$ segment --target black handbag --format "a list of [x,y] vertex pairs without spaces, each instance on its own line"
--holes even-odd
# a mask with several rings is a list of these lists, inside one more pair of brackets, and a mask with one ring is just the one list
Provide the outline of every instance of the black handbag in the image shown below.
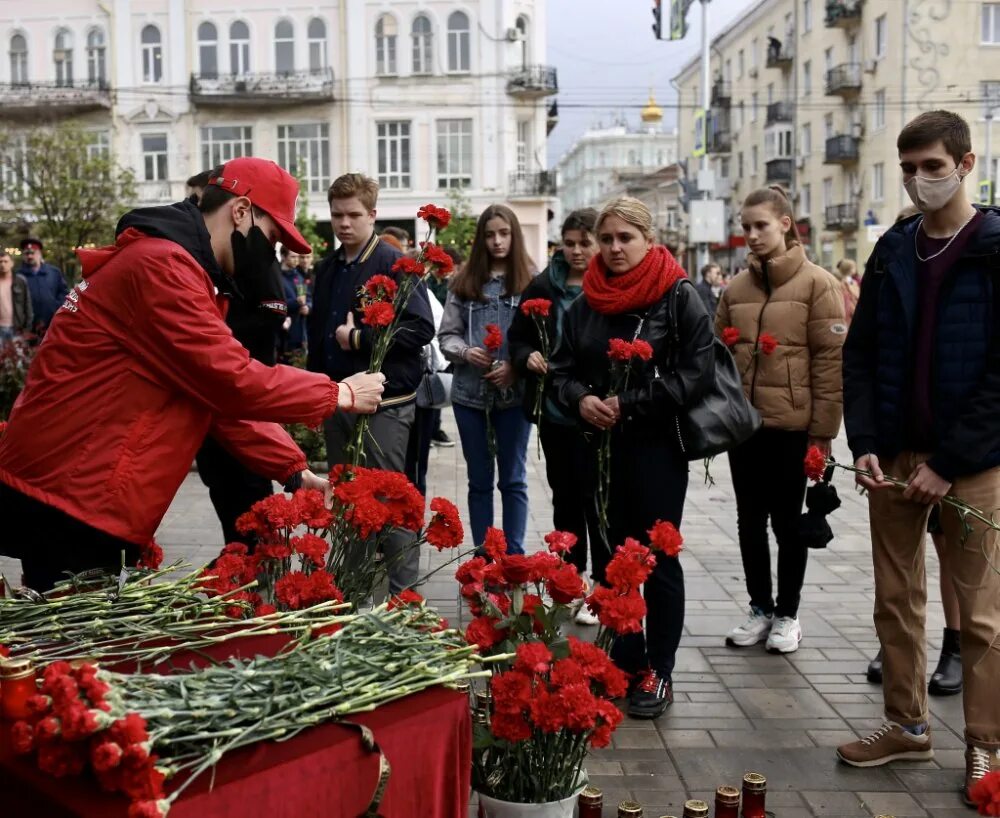
[[[712,385],[695,403],[676,415],[674,419],[677,438],[681,451],[689,461],[702,460],[721,454],[748,440],[762,426],[762,419],[745,395],[737,365],[729,349],[719,337],[713,339],[714,377]],[[669,301],[669,318],[671,325],[670,367],[676,372],[680,341],[677,314],[677,295],[681,285],[693,286],[689,280],[681,279],[672,289]]]

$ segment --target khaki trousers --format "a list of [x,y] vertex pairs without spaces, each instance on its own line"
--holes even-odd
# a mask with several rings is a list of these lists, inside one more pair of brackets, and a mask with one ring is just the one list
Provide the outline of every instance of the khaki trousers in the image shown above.
[[[926,527],[931,507],[904,500],[901,489],[890,488],[870,493],[869,504],[876,589],[874,619],[883,652],[883,684],[886,718],[907,727],[928,721],[925,620],[927,599],[925,561]],[[968,517],[969,532],[956,509],[946,503],[942,505],[941,519],[945,540],[945,556],[954,577],[961,613],[961,645],[967,742],[989,749],[1000,749],[1000,555],[997,532]],[[989,515],[1000,508],[1000,468],[956,479],[949,493]],[[904,480],[927,456],[907,451],[880,465],[886,474]]]

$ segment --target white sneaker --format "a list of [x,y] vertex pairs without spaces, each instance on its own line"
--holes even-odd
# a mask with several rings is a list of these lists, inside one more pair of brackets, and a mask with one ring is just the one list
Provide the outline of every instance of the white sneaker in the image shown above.
[[743,647],[754,645],[767,638],[771,631],[773,619],[772,615],[765,614],[758,609],[752,607],[749,617],[745,623],[733,629],[727,634],[726,645]]
[[795,652],[798,648],[803,635],[798,618],[788,617],[780,617],[775,619],[766,643],[766,648],[769,652],[785,654]]
[[599,619],[589,608],[585,603],[578,611],[575,617],[575,622],[580,625],[591,626],[595,626],[599,624]]

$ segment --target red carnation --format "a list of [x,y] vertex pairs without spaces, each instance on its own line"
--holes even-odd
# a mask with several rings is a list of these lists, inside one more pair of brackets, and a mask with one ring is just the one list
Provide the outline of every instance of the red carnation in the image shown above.
[[740,331],[738,328],[730,326],[723,329],[722,334],[722,339],[726,346],[731,348],[740,340]]
[[532,684],[530,676],[516,670],[512,670],[495,674],[490,681],[494,713],[519,714],[530,706],[532,694]]
[[433,274],[438,278],[443,278],[451,274],[454,270],[454,262],[444,249],[432,243],[426,243],[422,249],[422,255],[426,263],[431,265]]
[[676,557],[682,549],[683,543],[683,537],[674,525],[668,521],[657,520],[652,529],[648,531],[652,548],[670,557]]
[[54,742],[40,746],[38,750],[37,761],[39,769],[48,774],[58,778],[82,773],[87,763],[85,744],[79,743]]
[[298,610],[306,605],[305,600],[309,591],[308,578],[302,571],[291,571],[280,577],[274,584],[275,599],[290,610]]
[[484,340],[484,345],[487,350],[494,353],[500,350],[503,344],[503,334],[499,326],[495,324],[486,324],[486,334]]
[[364,285],[364,295],[371,301],[392,301],[397,292],[398,286],[395,280],[385,275],[375,275],[368,279]]
[[503,531],[490,526],[487,530],[483,548],[490,559],[496,561],[506,554],[507,550],[507,544],[505,535]]
[[490,721],[490,728],[493,735],[497,738],[512,742],[526,741],[532,737],[532,727],[521,713],[516,714],[498,713],[493,716]]
[[770,356],[776,349],[778,345],[777,339],[769,333],[761,333],[758,338],[758,343],[760,351],[766,356]]
[[506,581],[514,585],[520,585],[526,583],[531,579],[533,566],[531,558],[523,554],[514,554],[512,555],[504,555],[500,562]]
[[551,300],[543,298],[535,298],[521,302],[520,308],[523,314],[530,317],[548,317],[552,303]]
[[160,567],[163,559],[163,552],[161,547],[156,543],[155,539],[151,539],[147,545],[141,550],[139,559],[136,567],[154,570]]
[[611,338],[609,342],[608,357],[613,361],[619,361],[626,362],[630,361],[634,353],[634,348],[631,342],[625,340],[620,338]]
[[25,721],[16,721],[11,728],[11,745],[13,750],[16,754],[23,755],[30,753],[34,747],[34,731],[31,725]]
[[655,559],[650,550],[632,538],[626,538],[625,543],[617,549],[606,569],[606,578],[609,584],[619,592],[623,590],[630,591],[637,590],[645,581],[655,566]]
[[641,621],[646,612],[646,604],[641,594],[635,589],[621,596],[613,589],[600,586],[587,599],[587,604],[596,614],[601,624],[619,634],[632,633],[639,633],[642,629]]
[[632,342],[633,352],[634,356],[643,361],[648,361],[652,358],[653,352],[652,346],[644,340],[640,339],[637,339]]
[[810,446],[805,457],[804,466],[805,475],[814,482],[818,482],[823,479],[827,468],[827,459],[825,454],[816,446]]
[[576,544],[578,539],[576,535],[568,532],[557,531],[553,531],[545,536],[544,540],[548,546],[548,550],[553,553],[562,554],[568,553]]
[[451,218],[451,212],[445,208],[439,207],[432,204],[427,204],[418,210],[418,217],[425,220],[433,229],[442,230],[446,228],[450,222]]
[[460,546],[464,538],[464,531],[458,509],[451,501],[441,497],[431,499],[430,510],[434,513],[427,528],[425,536],[428,542],[439,550]]
[[263,617],[268,616],[276,612],[278,610],[274,605],[262,603],[254,607],[254,617]]
[[515,671],[520,671],[527,674],[542,674],[548,670],[553,658],[552,654],[548,647],[542,642],[529,642],[518,645],[516,652],[516,657],[513,667]]
[[500,620],[491,617],[481,616],[474,619],[467,628],[465,636],[467,642],[478,646],[483,650],[488,650],[503,641],[507,634],[507,630],[498,630],[495,626]]
[[124,754],[121,746],[116,743],[108,741],[102,741],[91,746],[91,763],[95,771],[100,772],[105,772],[118,767],[122,760]]
[[388,610],[392,610],[410,605],[419,605],[424,602],[424,597],[411,589],[405,589],[397,595],[391,597],[387,605]]
[[320,567],[325,563],[326,555],[330,544],[323,538],[309,532],[299,537],[295,537],[290,540],[291,548],[305,560],[311,562],[313,566]]
[[417,275],[422,276],[425,271],[424,265],[415,259],[408,256],[403,256],[396,260],[391,268],[392,272],[401,273],[409,275]]
[[590,743],[592,747],[597,748],[607,747],[610,743],[611,734],[623,719],[622,712],[612,703],[605,699],[597,698],[595,708],[596,714],[600,720],[599,724],[590,737]]
[[474,557],[459,565],[455,575],[456,580],[463,585],[471,583],[482,583],[483,579],[483,570],[487,565],[486,560],[482,557]]
[[559,568],[551,572],[546,583],[546,589],[554,602],[558,604],[568,604],[586,595],[584,583],[575,566],[569,563],[563,563]]
[[395,318],[395,310],[391,303],[380,301],[376,301],[365,306],[362,311],[363,315],[362,320],[367,326],[380,328],[390,326]]

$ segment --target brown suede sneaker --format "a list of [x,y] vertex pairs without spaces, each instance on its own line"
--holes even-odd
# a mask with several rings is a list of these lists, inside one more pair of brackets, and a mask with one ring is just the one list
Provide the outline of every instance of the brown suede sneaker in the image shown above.
[[840,760],[854,767],[875,767],[897,760],[910,761],[921,761],[933,758],[929,725],[923,735],[913,735],[894,722],[885,722],[881,727],[868,737],[841,746],[836,750]]
[[966,781],[963,796],[965,803],[970,806],[976,806],[971,797],[971,791],[975,784],[989,773],[1000,771],[1000,750],[986,750],[968,744],[966,752]]

